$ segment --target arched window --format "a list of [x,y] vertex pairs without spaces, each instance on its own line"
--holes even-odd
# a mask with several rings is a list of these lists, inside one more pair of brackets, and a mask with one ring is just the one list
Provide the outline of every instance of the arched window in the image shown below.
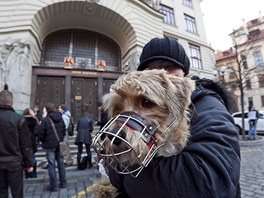
[[72,30],[64,30],[55,32],[47,36],[43,43],[43,52],[41,58],[41,66],[52,67],[64,67],[70,65],[74,68],[94,70],[120,71],[121,60],[120,49],[118,45],[111,39],[101,34],[95,32],[82,30],[70,29]]

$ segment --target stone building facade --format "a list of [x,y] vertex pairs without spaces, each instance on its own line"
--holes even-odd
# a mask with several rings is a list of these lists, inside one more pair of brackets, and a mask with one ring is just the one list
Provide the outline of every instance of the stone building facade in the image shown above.
[[[244,25],[233,31],[230,35],[233,42],[233,46],[229,49],[222,51],[217,52],[215,57],[216,59],[216,68],[220,75],[220,80],[226,84],[228,88],[232,91],[237,98],[238,109],[241,111],[241,105],[243,105],[246,111],[250,105],[260,110],[264,110],[264,58],[263,60],[264,52],[264,18],[262,15],[261,17],[254,19],[244,23]],[[241,91],[239,87],[239,80],[242,84],[243,98],[243,104],[241,101],[240,97],[241,95]],[[239,75],[239,68],[240,70],[241,78]],[[221,76],[221,71],[222,73],[222,79]]]
[[81,116],[83,111],[87,111],[97,119],[97,104],[105,92],[109,91],[111,84],[122,74],[137,69],[142,48],[151,38],[167,36],[175,38],[182,44],[191,60],[191,75],[195,74],[202,77],[213,78],[213,73],[215,61],[213,49],[207,44],[202,15],[200,7],[201,0],[73,0],[34,0],[13,0],[11,1],[0,1],[1,16],[0,31],[0,90],[7,83],[15,98],[14,107],[19,110],[38,104],[41,108],[47,102],[52,102],[57,106],[64,103],[69,107],[75,119]]

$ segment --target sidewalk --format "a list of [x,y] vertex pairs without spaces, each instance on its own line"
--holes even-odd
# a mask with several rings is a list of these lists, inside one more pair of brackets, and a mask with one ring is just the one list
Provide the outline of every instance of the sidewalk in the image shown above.
[[37,178],[29,179],[24,179],[24,194],[25,198],[67,198],[88,197],[88,198],[92,197],[93,187],[100,177],[100,175],[95,166],[93,168],[84,170],[77,170],[75,165],[71,167],[67,168],[66,167],[67,187],[63,189],[60,189],[56,192],[51,192],[46,190],[49,183],[49,178],[47,170],[39,174]]
[[[39,168],[38,173],[38,178],[34,179],[30,179],[24,180],[24,192],[25,198],[92,198],[93,189],[96,185],[96,182],[100,179],[100,175],[95,164],[93,168],[81,171],[76,169],[76,162],[73,166],[66,168],[66,174],[68,182],[67,188],[63,189],[59,189],[58,192],[50,192],[45,190],[49,182],[49,177],[47,173],[47,169]],[[240,179],[241,193],[241,198],[264,198],[264,139],[262,136],[259,140],[253,141],[241,142],[241,175]]]

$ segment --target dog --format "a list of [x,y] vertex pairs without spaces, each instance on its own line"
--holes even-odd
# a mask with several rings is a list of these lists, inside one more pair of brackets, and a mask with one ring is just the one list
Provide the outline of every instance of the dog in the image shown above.
[[[188,108],[191,103],[191,94],[195,87],[195,82],[188,78],[181,78],[168,73],[164,70],[147,70],[143,71],[135,71],[121,76],[111,87],[111,92],[103,96],[103,107],[108,110],[110,120],[93,139],[93,148],[104,160],[106,164],[112,168],[119,174],[129,174],[136,178],[140,173],[151,161],[156,156],[162,156],[167,157],[178,154],[186,145],[190,134],[189,129],[189,113]],[[110,182],[106,183],[104,177],[104,182],[101,183],[95,193],[95,198],[112,197],[104,191],[111,192],[114,198],[116,191],[110,186]]]

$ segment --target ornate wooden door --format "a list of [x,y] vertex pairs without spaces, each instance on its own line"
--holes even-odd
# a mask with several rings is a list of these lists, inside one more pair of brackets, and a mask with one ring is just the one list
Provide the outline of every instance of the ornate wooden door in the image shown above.
[[117,80],[109,79],[104,79],[103,82],[103,94],[109,93],[110,91],[110,89],[111,85]]
[[65,100],[65,88],[64,77],[38,77],[37,83],[36,104],[38,104],[40,107],[41,112],[44,106],[47,102],[51,102],[52,103],[57,107],[61,104],[63,104]]
[[82,116],[84,113],[88,113],[88,115],[92,116],[94,120],[96,120],[97,112],[98,92],[97,85],[97,81],[96,79],[78,78],[73,78],[72,81],[72,85],[71,90],[72,96],[71,100],[72,104],[71,105],[72,115],[74,116],[75,120]]

